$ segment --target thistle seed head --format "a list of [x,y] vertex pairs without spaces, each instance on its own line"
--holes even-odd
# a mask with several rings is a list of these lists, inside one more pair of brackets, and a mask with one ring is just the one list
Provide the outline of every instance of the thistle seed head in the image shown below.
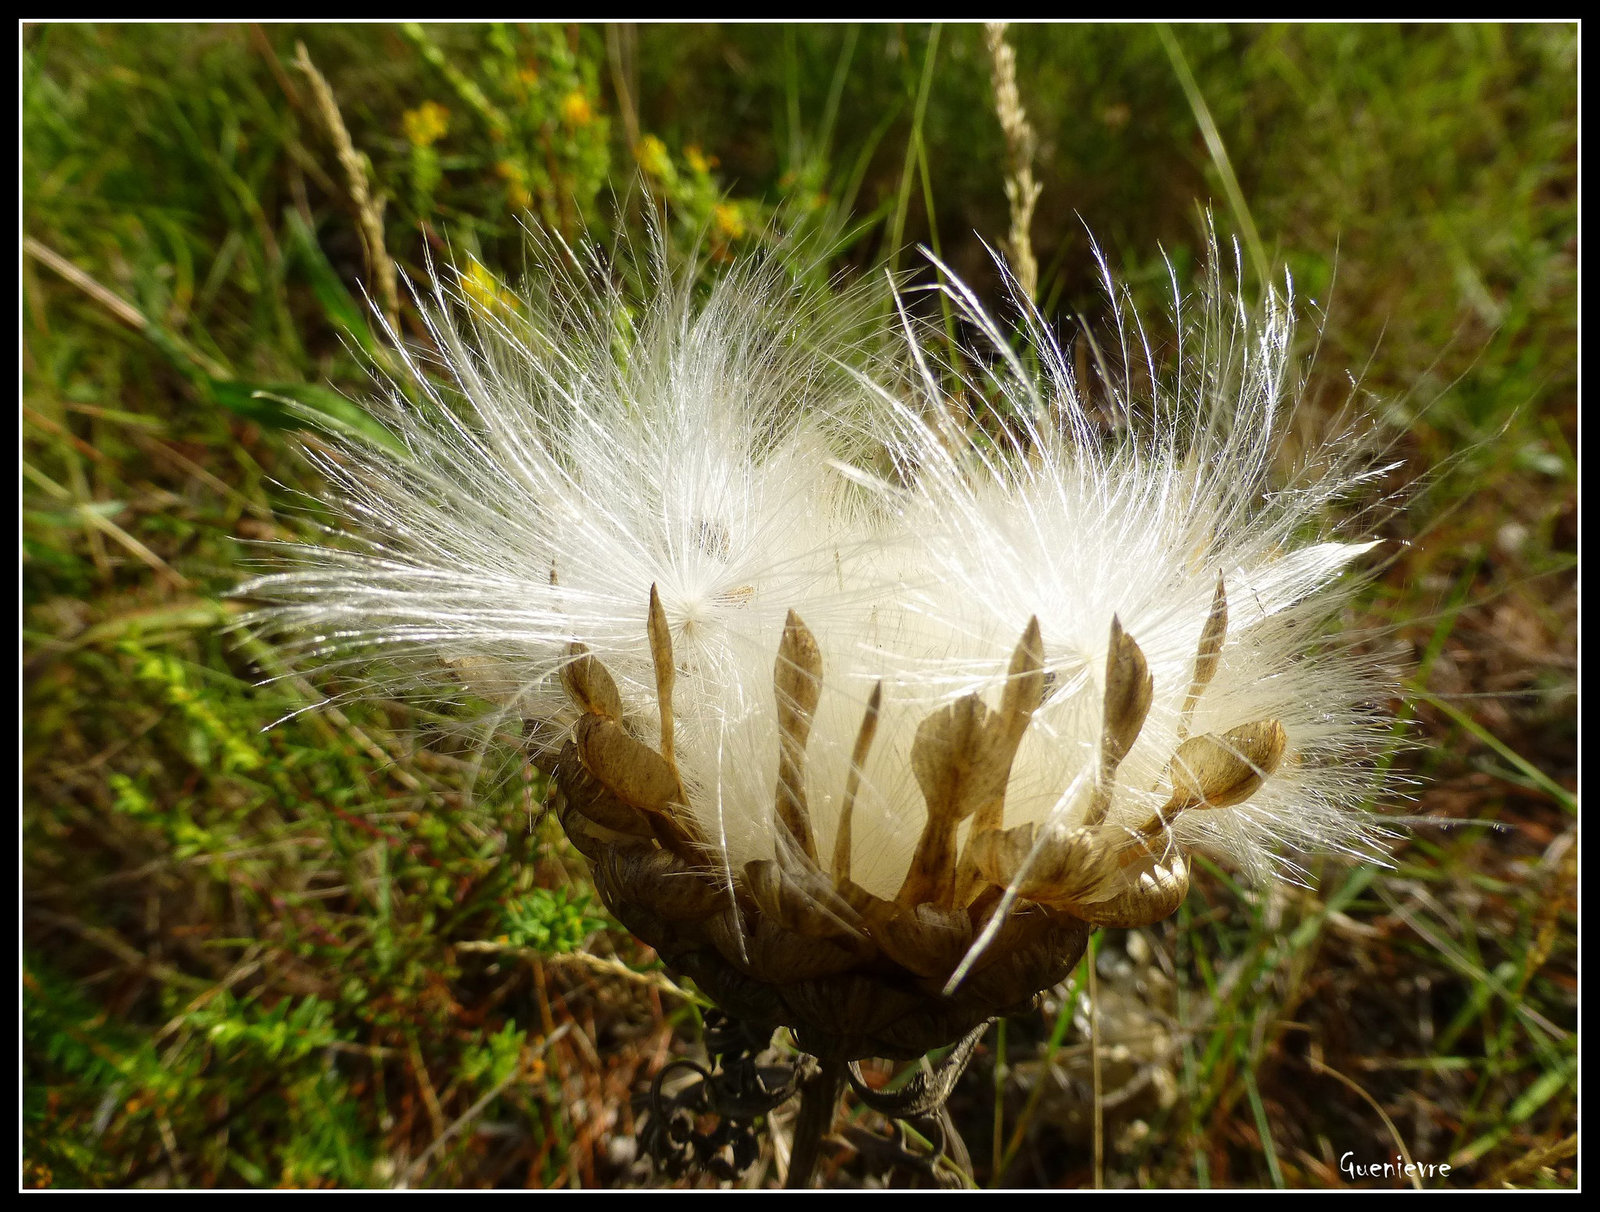
[[[1352,591],[1348,570],[1373,544],[1328,533],[1327,508],[1360,492],[1370,469],[1350,432],[1309,453],[1286,479],[1278,465],[1295,396],[1288,297],[1248,309],[1214,269],[1192,311],[1175,289],[1176,363],[1158,367],[1138,319],[1105,275],[1118,338],[1088,384],[1030,306],[1019,305],[1029,359],[953,276],[943,286],[978,345],[942,362],[904,314],[894,356],[854,303],[794,286],[776,261],[738,266],[702,296],[660,260],[643,303],[565,248],[546,249],[540,289],[492,312],[439,285],[427,314],[453,393],[407,362],[415,382],[392,389],[383,413],[408,454],[350,445],[319,458],[349,524],[342,540],[293,548],[296,565],[243,588],[266,603],[252,624],[322,664],[363,660],[368,691],[475,704],[519,725],[552,778],[554,808],[616,916],[734,1015],[789,1027],[819,1057],[916,1056],[1030,1000],[1076,965],[1092,927],[1141,927],[1173,914],[1186,896],[1193,850],[1221,852],[1258,878],[1298,878],[1297,854],[1333,851],[1382,860],[1383,823],[1364,811],[1385,737],[1383,672],[1324,627]],[[962,416],[954,399],[987,400],[987,415]]]

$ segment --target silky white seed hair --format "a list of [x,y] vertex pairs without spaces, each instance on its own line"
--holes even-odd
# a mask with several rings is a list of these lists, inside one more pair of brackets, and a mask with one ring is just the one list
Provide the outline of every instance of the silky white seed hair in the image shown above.
[[[654,585],[673,634],[677,760],[695,813],[729,873],[773,853],[777,750],[772,661],[790,609],[803,617],[823,651],[823,690],[807,753],[807,798],[821,853],[830,851],[865,701],[881,681],[883,709],[853,811],[853,879],[873,894],[894,896],[926,816],[909,757],[917,723],[939,706],[974,691],[997,703],[1011,653],[1031,617],[1040,620],[1050,691],[1024,738],[1008,786],[1004,824],[1063,829],[1080,822],[1100,739],[1103,670],[1113,617],[1143,649],[1155,686],[1149,718],[1121,768],[1106,824],[1136,830],[1166,802],[1170,760],[1182,737],[1276,718],[1289,737],[1286,760],[1244,804],[1182,813],[1170,823],[1175,840],[1229,857],[1252,877],[1300,879],[1303,856],[1331,851],[1379,862],[1393,830],[1368,810],[1391,729],[1381,710],[1393,677],[1327,623],[1350,602],[1374,543],[1333,528],[1334,512],[1362,504],[1378,471],[1358,422],[1281,467],[1302,383],[1288,289],[1250,308],[1217,255],[1194,301],[1173,280],[1172,358],[1157,357],[1140,319],[1101,261],[1114,332],[1084,381],[1034,308],[1018,303],[1018,334],[1004,329],[953,274],[942,288],[969,340],[954,352],[901,309],[875,327],[868,291],[803,286],[781,253],[737,263],[704,289],[693,266],[673,272],[659,248],[647,258],[644,290],[623,290],[602,258],[544,238],[535,244],[533,286],[520,296],[469,290],[466,276],[441,275],[420,305],[439,366],[402,349],[403,374],[373,407],[406,453],[348,438],[310,447],[340,524],[324,540],[287,546],[288,566],[240,587],[260,604],[244,624],[277,643],[296,665],[352,676],[351,694],[411,698],[523,730],[536,751],[554,752],[575,717],[558,679],[572,642],[584,644],[615,676],[638,738],[654,744],[658,725],[645,614]],[[1230,616],[1214,679],[1184,716],[1197,646],[1220,577]]]

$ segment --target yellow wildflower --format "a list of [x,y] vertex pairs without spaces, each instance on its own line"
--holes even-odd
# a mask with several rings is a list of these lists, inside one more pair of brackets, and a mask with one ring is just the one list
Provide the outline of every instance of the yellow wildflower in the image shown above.
[[506,287],[480,262],[474,259],[465,272],[460,275],[461,289],[473,311],[484,317],[491,317],[498,311],[515,311],[515,299]]
[[723,202],[716,205],[713,210],[713,218],[718,231],[728,238],[736,240],[744,237],[747,233],[748,227],[740,208],[735,203]]
[[592,121],[593,113],[590,101],[581,89],[574,89],[565,96],[561,103],[561,117],[567,125],[574,127],[586,126]]
[[672,165],[666,146],[658,136],[647,134],[640,139],[635,148],[635,156],[640,166],[647,174],[659,178],[670,176],[672,172]]
[[707,174],[718,162],[716,157],[707,157],[698,145],[692,144],[684,149],[684,156],[691,169],[698,174]]
[[402,117],[403,128],[408,141],[418,148],[429,147],[448,132],[449,112],[447,108],[429,99],[414,109],[405,111]]

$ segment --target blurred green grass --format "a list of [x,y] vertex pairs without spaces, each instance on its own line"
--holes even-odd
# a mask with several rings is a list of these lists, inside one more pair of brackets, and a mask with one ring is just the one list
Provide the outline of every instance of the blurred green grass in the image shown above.
[[[707,240],[715,262],[760,239],[771,218],[844,237],[836,265],[866,273],[923,242],[992,298],[999,284],[985,249],[1006,235],[1005,159],[980,26],[111,26],[39,24],[22,35],[24,1184],[67,1186],[619,1185],[638,1182],[630,1095],[693,1030],[695,1012],[587,896],[582,865],[534,814],[538,784],[511,769],[477,780],[470,748],[416,734],[398,704],[295,714],[318,696],[222,627],[235,607],[222,596],[265,558],[255,543],[295,533],[315,483],[287,441],[300,426],[364,427],[365,359],[386,356],[363,286],[411,339],[422,334],[404,291],[386,300],[374,266],[388,256],[419,281],[432,259],[472,257],[509,278],[521,269],[524,214],[568,236],[639,225],[638,175],[670,203],[674,241]],[[1113,936],[1097,969],[1102,1061],[1173,1095],[1107,1106],[1099,1165],[1082,1114],[1093,1106],[1079,982],[1046,1013],[993,1034],[954,1103],[982,1182],[1006,1185],[1347,1186],[1337,1159],[1452,1161],[1451,1185],[1573,1185],[1576,1165],[1576,31],[1570,24],[1400,26],[1054,26],[1013,27],[1022,96],[1039,136],[1041,301],[1060,320],[1101,310],[1088,232],[1150,309],[1204,251],[1203,203],[1227,230],[1249,230],[1327,317],[1306,399],[1312,412],[1358,388],[1388,419],[1414,491],[1385,529],[1396,553],[1351,622],[1408,650],[1411,812],[1504,823],[1506,830],[1421,830],[1385,874],[1328,866],[1317,890],[1253,898],[1215,870],[1175,923],[1148,932],[1151,975],[1129,977]],[[298,41],[328,80],[368,190],[383,199],[380,248],[296,52]],[[1239,186],[1233,198],[1202,123],[1212,123]]]

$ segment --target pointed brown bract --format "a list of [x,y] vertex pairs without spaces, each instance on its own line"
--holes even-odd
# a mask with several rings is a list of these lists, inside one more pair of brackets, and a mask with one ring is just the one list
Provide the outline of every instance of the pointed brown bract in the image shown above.
[[1031,823],[1010,829],[993,831],[974,838],[971,848],[975,864],[984,877],[998,887],[1014,889],[1019,897],[1033,903],[1065,908],[1101,894],[1117,880],[1120,872],[1115,849],[1108,842],[1105,829],[1086,827],[1041,832]]
[[957,879],[956,842],[958,824],[973,816],[973,838],[993,832],[1002,823],[1004,798],[1016,752],[1044,693],[1043,647],[1037,618],[1031,619],[1013,655],[999,710],[991,711],[975,693],[929,715],[918,728],[911,755],[912,769],[925,800],[928,818],[905,881],[895,901],[905,907],[932,901],[945,909],[965,902],[976,889],[971,865],[963,865],[962,878]]
[[1084,822],[1091,826],[1103,824],[1111,803],[1116,771],[1141,731],[1152,701],[1153,683],[1144,654],[1137,643],[1122,628],[1119,617],[1113,616],[1105,670],[1100,766],[1090,804]]
[[[1172,788],[1169,799],[1159,812],[1139,829],[1137,835],[1147,845],[1167,834],[1173,820],[1181,811],[1229,807],[1244,802],[1257,791],[1282,762],[1287,746],[1287,735],[1278,720],[1262,720],[1234,728],[1219,736],[1208,733],[1181,743],[1168,765]],[[1136,849],[1121,858],[1124,866],[1139,862],[1149,851]]]
[[779,860],[754,860],[744,865],[745,882],[757,904],[784,928],[807,937],[858,937],[862,928],[861,916],[836,889],[835,885],[814,868],[801,866],[787,867]]
[[1153,692],[1153,680],[1144,654],[1134,639],[1123,630],[1119,618],[1113,617],[1106,665],[1101,762],[1102,773],[1109,780],[1137,739],[1150,708]]
[[[639,741],[625,724],[615,680],[586,650],[574,645],[561,679],[581,715],[556,770],[556,808],[569,835],[595,866],[597,888],[619,918],[732,1012],[793,1026],[802,1047],[835,1056],[916,1055],[1019,1005],[1070,970],[1094,926],[1142,926],[1172,915],[1187,893],[1190,870],[1167,825],[1181,811],[1237,805],[1256,791],[1282,760],[1288,742],[1281,724],[1272,719],[1182,741],[1168,764],[1171,798],[1140,831],[1106,823],[1119,766],[1141,734],[1152,700],[1153,681],[1140,646],[1113,620],[1105,669],[1099,761],[1070,788],[1069,812],[1082,805],[1080,824],[1005,828],[1005,798],[1019,748],[1046,694],[1045,654],[1038,619],[1030,620],[1013,652],[996,708],[971,693],[927,714],[912,740],[909,765],[925,804],[926,820],[900,889],[886,901],[852,881],[853,816],[883,707],[884,685],[874,685],[856,735],[828,867],[820,865],[806,798],[806,755],[821,694],[823,665],[817,638],[791,610],[773,666],[778,762],[772,856],[729,868],[726,855],[708,844],[691,809],[673,756],[673,647],[659,595],[653,591],[647,623],[661,717],[661,751]],[[1197,655],[1190,698],[1195,701],[1213,675],[1227,621],[1221,583]]]
[[574,642],[568,646],[569,661],[561,667],[560,678],[562,685],[572,702],[584,713],[597,715],[613,721],[622,720],[622,707],[619,692],[610,674],[583,644]]
[[964,908],[942,908],[934,904],[892,905],[880,903],[870,909],[868,918],[875,944],[890,958],[908,970],[924,977],[941,978],[947,976],[971,944],[973,933],[970,917]]
[[698,921],[720,909],[720,898],[716,889],[701,878],[676,855],[664,849],[637,847],[630,848],[616,847],[609,850],[598,866],[611,887],[622,890],[635,899],[640,899],[640,890],[647,890],[651,910],[668,921]]
[[664,813],[680,794],[679,782],[669,765],[652,749],[633,738],[621,724],[596,714],[585,714],[578,722],[575,733],[579,755],[586,768],[614,794],[630,806],[651,813]]
[[991,745],[1004,766],[999,793],[978,806],[974,828],[997,828],[1002,819],[1004,789],[1018,748],[1035,712],[1042,703],[1044,690],[1044,652],[1038,618],[1032,617],[1012,656],[998,714],[990,723]]
[[911,753],[911,767],[925,801],[927,819],[896,902],[907,907],[930,901],[947,906],[954,900],[957,848],[957,825],[994,794],[1003,793],[1005,773],[989,742],[988,722],[991,712],[974,693],[930,714],[918,727]]
[[1044,688],[1044,650],[1038,617],[1034,616],[1030,620],[1012,656],[1001,703],[999,724],[1002,744],[1008,745],[1013,755],[1034,713],[1042,703]]
[[815,860],[818,855],[806,803],[805,782],[805,750],[821,690],[822,659],[815,637],[792,609],[788,614],[774,669],[779,755],[776,806],[777,817],[808,859]]
[[1171,856],[1160,860],[1147,856],[1122,874],[1128,886],[1107,900],[1072,904],[1069,911],[1076,917],[1092,924],[1117,928],[1138,928],[1162,921],[1176,912],[1186,898],[1189,887],[1188,864],[1180,851],[1174,850]]
[[1220,737],[1208,733],[1180,744],[1172,759],[1172,796],[1163,812],[1169,816],[1185,809],[1229,807],[1247,800],[1278,767],[1287,745],[1286,733],[1278,720],[1261,720],[1229,730]]
[[867,705],[854,747],[836,832],[831,874],[836,884],[842,885],[850,880],[851,874],[853,812],[867,756],[876,732],[882,702],[883,686],[881,680],[875,684]]
[[673,659],[671,635],[656,585],[652,585],[647,620],[647,633],[652,656],[660,721],[661,757],[676,771],[673,704],[672,699],[676,671]]
[[1213,600],[1199,642],[1192,679],[1181,710],[1178,737],[1180,743],[1187,738],[1193,714],[1204,691],[1215,675],[1228,626],[1228,608],[1224,578],[1219,574]]
[[1031,618],[1012,656],[999,710],[989,723],[990,743],[1005,768],[997,794],[979,804],[973,815],[967,846],[958,865],[954,904],[967,904],[981,889],[981,875],[971,854],[973,844],[981,837],[1000,828],[1004,818],[1004,794],[1017,751],[1034,714],[1042,703],[1045,690],[1044,650],[1037,616]]
[[[707,845],[689,809],[680,779],[673,765],[638,740],[620,723],[620,708],[614,681],[600,662],[581,652],[563,670],[563,681],[574,701],[599,708],[581,715],[574,730],[575,751],[584,768],[621,804],[645,813],[656,835],[679,856],[687,860],[702,861],[709,855]],[[616,719],[604,713],[615,705],[618,713]]]

